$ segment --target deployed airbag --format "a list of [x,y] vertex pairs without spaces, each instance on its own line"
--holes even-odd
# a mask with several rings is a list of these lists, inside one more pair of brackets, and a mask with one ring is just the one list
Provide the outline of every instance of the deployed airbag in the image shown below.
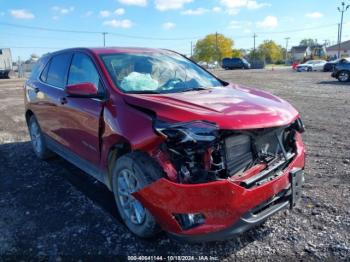
[[159,85],[158,81],[153,79],[150,74],[144,74],[136,72],[132,72],[126,77],[122,80],[121,84],[121,88],[126,91],[136,91],[153,90],[157,90],[159,86]]

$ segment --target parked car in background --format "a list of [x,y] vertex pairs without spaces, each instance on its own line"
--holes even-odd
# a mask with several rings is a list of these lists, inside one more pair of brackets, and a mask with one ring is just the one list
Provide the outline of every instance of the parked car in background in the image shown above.
[[344,63],[348,63],[350,62],[350,58],[342,58],[332,61],[327,62],[324,66],[324,72],[331,72],[335,69],[334,68],[337,64]]
[[25,114],[34,152],[40,159],[49,159],[54,152],[93,176],[113,192],[120,215],[126,226],[139,237],[152,237],[162,229],[176,238],[189,241],[207,241],[231,238],[261,223],[284,208],[293,208],[300,198],[304,177],[305,151],[301,135],[305,129],[296,109],[283,99],[256,89],[252,89],[223,81],[180,54],[168,50],[137,48],[76,48],[52,53],[41,58],[24,86]]
[[327,62],[328,61],[322,60],[312,60],[308,61],[306,63],[300,64],[297,67],[297,71],[299,72],[308,71],[306,72],[317,71],[323,71],[324,69],[324,67]]
[[216,60],[215,62],[209,63],[207,67],[209,69],[215,69],[219,67],[218,63]]
[[350,61],[346,60],[345,60],[340,63],[336,64],[333,71],[332,76],[333,77],[337,79],[341,82],[346,82],[350,81]]
[[208,63],[204,61],[199,61],[197,64],[202,67],[206,69],[208,69]]
[[251,67],[251,65],[246,59],[242,58],[224,58],[222,61],[222,68],[227,69],[225,70],[240,69],[250,69]]

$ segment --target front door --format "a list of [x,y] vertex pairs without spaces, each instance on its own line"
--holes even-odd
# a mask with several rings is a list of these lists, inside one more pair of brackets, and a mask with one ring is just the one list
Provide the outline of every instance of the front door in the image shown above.
[[[100,119],[103,108],[103,100],[95,98],[75,98],[64,95],[61,100],[60,109],[61,118],[63,121],[61,122],[60,135],[72,152],[96,166],[99,166],[100,156],[100,145],[99,141],[100,125]],[[102,94],[104,91],[101,82],[99,74],[91,57],[87,53],[79,52],[74,53],[68,74],[67,85],[69,85],[88,82],[94,84]]]

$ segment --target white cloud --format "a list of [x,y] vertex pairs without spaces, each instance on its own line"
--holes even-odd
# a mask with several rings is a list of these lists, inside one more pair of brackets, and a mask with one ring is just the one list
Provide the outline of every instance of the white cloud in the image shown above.
[[85,17],[89,17],[93,15],[93,11],[88,11],[86,12],[85,12],[83,16]]
[[104,18],[106,18],[112,16],[112,15],[121,16],[125,14],[125,9],[121,8],[116,9],[114,12],[112,12],[108,10],[101,10],[99,13],[100,16]]
[[110,20],[103,22],[103,25],[112,27],[117,28],[125,28],[123,29],[131,28],[133,25],[132,21],[131,21],[127,19],[119,20],[114,19]]
[[127,5],[145,6],[147,5],[147,0],[117,0],[121,3]]
[[217,13],[222,11],[221,7],[216,6],[212,8],[212,11]]
[[157,9],[161,11],[171,10],[180,9],[186,4],[191,2],[194,0],[155,0],[155,4],[156,8]]
[[307,13],[305,16],[309,18],[316,19],[322,18],[323,16],[323,14],[319,12],[313,12],[311,13]]
[[209,10],[204,8],[198,8],[196,9],[188,9],[181,12],[182,15],[184,15],[197,16],[202,15],[208,12],[209,12]]
[[268,29],[269,28],[274,28],[278,26],[278,18],[274,16],[266,16],[264,20],[257,22],[256,25],[258,28],[264,28]]
[[168,30],[170,30],[176,27],[176,24],[171,22],[167,22],[162,25],[163,29]]
[[247,1],[247,6],[245,6],[249,9],[259,9],[265,7],[271,6],[271,4],[265,3],[259,3],[255,1]]
[[107,10],[101,10],[99,13],[100,16],[106,18],[110,16],[111,16],[111,12]]
[[66,15],[74,11],[75,8],[73,6],[67,7],[53,6],[52,9],[53,10],[61,15]]
[[20,19],[31,19],[35,18],[34,14],[27,10],[23,9],[13,9],[15,10],[10,10],[10,13],[13,18]]
[[121,16],[125,14],[125,9],[123,8],[119,8],[115,10],[114,13],[116,15]]
[[266,6],[270,6],[270,4],[266,3],[258,3],[257,1],[253,0],[220,0],[221,4],[226,7],[232,9],[243,8],[254,9],[258,9]]
[[60,17],[58,16],[53,16],[52,19],[55,20],[59,20]]
[[238,9],[228,9],[227,12],[229,15],[233,16],[238,14],[240,10]]

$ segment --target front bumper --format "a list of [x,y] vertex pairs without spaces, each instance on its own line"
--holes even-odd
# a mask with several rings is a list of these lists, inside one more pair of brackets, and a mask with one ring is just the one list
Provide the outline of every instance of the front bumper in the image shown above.
[[[204,184],[178,184],[165,179],[161,179],[137,192],[133,194],[152,214],[163,229],[175,237],[190,241],[211,241],[229,239],[263,222],[269,217],[282,209],[294,204],[296,197],[292,197],[297,191],[300,197],[300,188],[295,192],[295,187],[301,183],[293,183],[293,175],[296,171],[300,172],[304,168],[305,160],[305,151],[299,133],[296,140],[297,147],[296,155],[288,167],[277,177],[259,186],[248,189],[241,186],[239,182],[230,179],[217,181]],[[175,214],[193,214],[198,213],[204,215],[205,219],[205,223],[196,227],[186,230],[184,230],[175,218]]]

